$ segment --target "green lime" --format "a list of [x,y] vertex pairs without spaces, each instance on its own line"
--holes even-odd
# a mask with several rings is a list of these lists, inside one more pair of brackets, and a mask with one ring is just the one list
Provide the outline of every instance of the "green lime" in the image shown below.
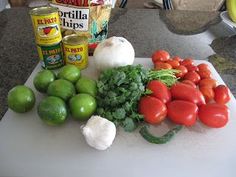
[[68,101],[72,96],[76,94],[75,88],[73,84],[72,83],[68,81],[63,79],[58,79],[60,80],[56,80],[52,82],[49,86],[47,90],[47,94],[50,96],[54,96],[62,98],[64,101]]
[[29,88],[23,85],[18,85],[11,89],[8,93],[7,102],[8,100],[8,107],[12,110],[19,113],[24,113],[30,110],[34,107],[35,101],[35,96],[33,91]]
[[63,67],[62,68],[59,72],[57,76],[58,76],[58,78],[64,79],[69,81],[73,83],[74,83],[79,79],[80,75],[80,69],[78,68],[74,65],[67,65]]
[[82,76],[84,77],[79,77],[81,78],[77,81],[75,86],[77,91],[80,93],[85,93],[89,94],[94,97],[96,96],[97,92],[97,87],[96,82],[95,80]]
[[67,111],[65,102],[60,98],[52,96],[49,96],[41,101],[38,106],[38,109],[37,109],[39,117],[45,122],[50,125],[58,125],[63,123],[64,122],[65,122],[67,115]]
[[50,83],[52,83],[55,79],[55,75],[52,71],[48,70],[43,70],[39,72],[38,72],[34,78],[33,83],[35,87],[39,92],[46,93],[47,91],[47,89]]
[[69,102],[69,105],[72,116],[73,117],[78,120],[86,120],[90,118],[92,116],[96,109],[96,101],[93,96],[89,95],[90,94],[80,93],[82,94],[78,94],[72,97]]

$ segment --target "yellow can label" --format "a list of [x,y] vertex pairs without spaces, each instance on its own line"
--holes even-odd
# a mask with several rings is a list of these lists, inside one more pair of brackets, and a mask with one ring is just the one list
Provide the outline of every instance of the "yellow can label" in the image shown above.
[[87,67],[88,63],[88,44],[84,44],[74,45],[63,44],[64,48],[64,58],[66,62],[66,64],[71,64],[76,65],[79,69],[83,69]]
[[58,12],[54,12],[46,15],[31,15],[31,17],[34,29],[35,34],[36,42],[38,45],[52,45],[61,42],[62,38],[60,27],[60,21]]

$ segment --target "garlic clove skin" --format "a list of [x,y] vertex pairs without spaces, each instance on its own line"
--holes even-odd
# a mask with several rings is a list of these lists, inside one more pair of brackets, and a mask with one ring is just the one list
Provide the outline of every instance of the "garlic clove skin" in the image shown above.
[[88,121],[84,127],[82,127],[82,133],[84,136],[87,143],[92,147],[99,150],[105,150],[112,145],[113,142],[116,135],[116,128],[114,123],[106,119],[99,116],[92,116]]
[[100,43],[99,43],[94,52],[93,56],[94,56],[95,65],[97,69],[97,70],[102,71],[109,68],[117,67],[121,66],[132,65],[134,61],[135,55],[134,49],[131,43],[126,39],[122,37],[118,37],[114,36],[107,39]]

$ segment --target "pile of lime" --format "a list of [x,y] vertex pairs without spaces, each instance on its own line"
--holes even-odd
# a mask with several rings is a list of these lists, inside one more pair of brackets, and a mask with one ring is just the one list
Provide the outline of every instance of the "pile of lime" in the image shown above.
[[[66,65],[56,74],[50,70],[43,70],[37,73],[33,80],[34,87],[40,92],[48,96],[41,100],[37,108],[38,115],[44,122],[50,125],[58,125],[64,123],[70,113],[74,119],[79,120],[86,120],[90,118],[94,113],[97,106],[95,97],[97,93],[97,88],[96,81],[90,78],[81,75],[80,69],[73,65]],[[8,104],[9,108],[16,112],[21,113],[27,112],[33,108],[35,103],[35,95],[31,89],[23,85],[19,85],[10,90],[8,94]]]

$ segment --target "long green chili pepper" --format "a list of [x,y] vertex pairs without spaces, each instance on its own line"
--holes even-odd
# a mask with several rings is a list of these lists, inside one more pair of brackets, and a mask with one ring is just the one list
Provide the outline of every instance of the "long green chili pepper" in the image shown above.
[[140,133],[144,139],[151,143],[158,144],[164,144],[171,140],[174,136],[176,134],[184,127],[181,125],[177,125],[177,126],[170,130],[164,135],[160,137],[153,136],[148,130],[147,126],[143,126],[140,130],[139,133],[140,131]]

